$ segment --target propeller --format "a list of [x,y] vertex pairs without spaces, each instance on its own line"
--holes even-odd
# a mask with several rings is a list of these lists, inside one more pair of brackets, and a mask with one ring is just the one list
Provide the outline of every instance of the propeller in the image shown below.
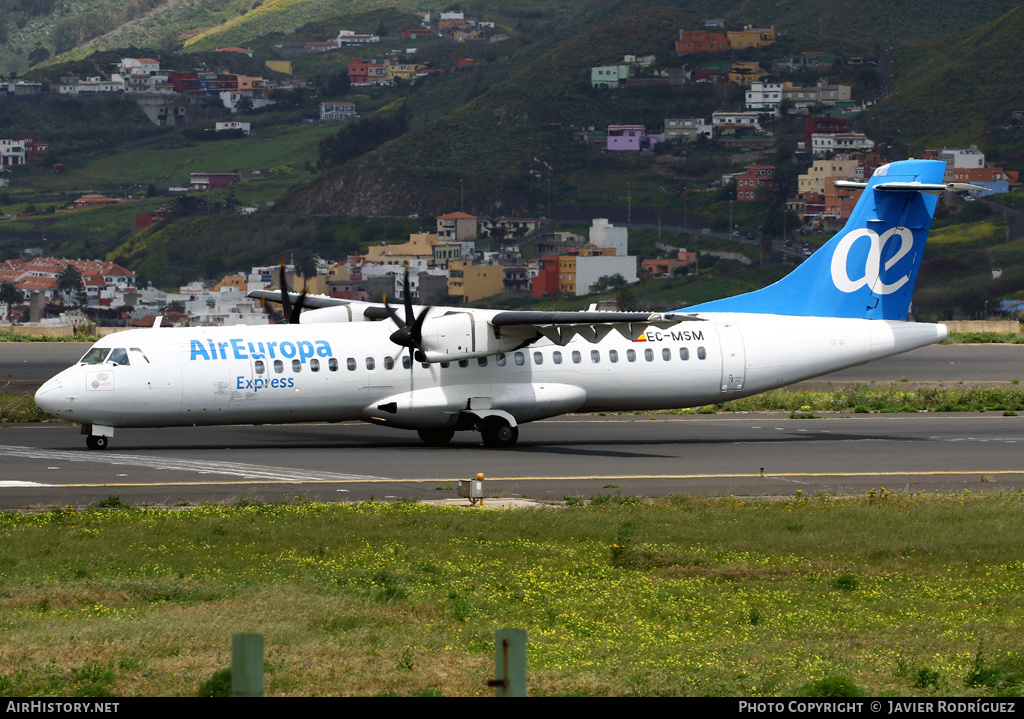
[[384,304],[388,314],[399,328],[390,335],[390,340],[400,346],[409,348],[411,357],[418,361],[424,361],[422,349],[422,327],[430,308],[426,308],[417,317],[413,309],[409,277],[409,268],[406,264],[404,275],[404,298],[405,320],[401,319],[395,309],[388,304],[385,294],[384,299]]
[[302,292],[293,306],[289,296],[290,291],[287,283],[284,260],[282,258],[280,266],[280,281],[282,304],[284,323],[289,324],[298,324],[300,321],[300,315],[305,303],[305,299],[307,294],[305,280]]

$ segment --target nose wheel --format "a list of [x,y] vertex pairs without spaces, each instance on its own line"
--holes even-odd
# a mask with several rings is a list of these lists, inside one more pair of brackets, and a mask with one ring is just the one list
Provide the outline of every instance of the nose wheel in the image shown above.
[[86,444],[89,450],[102,450],[107,448],[109,443],[109,438],[105,436],[93,435],[89,435],[86,439]]
[[514,446],[518,439],[519,432],[517,427],[512,427],[505,418],[497,417],[489,417],[484,423],[480,430],[484,445],[490,448],[508,448]]

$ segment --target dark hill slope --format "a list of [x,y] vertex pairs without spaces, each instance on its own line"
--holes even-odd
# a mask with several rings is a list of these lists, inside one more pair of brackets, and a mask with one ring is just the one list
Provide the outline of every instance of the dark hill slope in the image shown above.
[[[1024,109],[1024,42],[1024,7],[1018,7],[991,24],[953,38],[919,44],[897,53],[897,75],[894,93],[880,102],[869,118],[869,131],[912,154],[919,154],[929,146],[978,144],[985,150],[988,143],[1011,146],[1015,143],[1001,127],[1009,127],[1011,111]],[[1021,161],[1021,142],[1024,138],[1018,126],[1016,133],[1017,163]]]

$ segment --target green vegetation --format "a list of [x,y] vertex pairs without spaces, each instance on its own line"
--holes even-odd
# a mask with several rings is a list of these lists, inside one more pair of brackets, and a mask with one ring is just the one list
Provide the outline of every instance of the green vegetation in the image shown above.
[[5,390],[0,390],[0,425],[11,423],[39,422],[47,419],[48,415],[36,406],[32,395],[20,393],[12,393]]
[[948,338],[941,344],[1024,344],[1024,334],[1019,333],[987,332],[951,332]]
[[534,695],[806,695],[1018,695],[1024,686],[1016,627],[1022,620],[1020,494],[905,495],[881,488],[861,497],[798,496],[770,501],[675,496],[657,501],[572,502],[559,509],[494,511],[413,503],[336,505],[240,503],[172,511],[113,508],[0,514],[0,605],[4,607],[6,645],[18,649],[0,654],[0,695],[193,695],[217,692],[232,632],[265,634],[267,695],[487,695],[495,627],[525,627],[529,636],[530,693]]

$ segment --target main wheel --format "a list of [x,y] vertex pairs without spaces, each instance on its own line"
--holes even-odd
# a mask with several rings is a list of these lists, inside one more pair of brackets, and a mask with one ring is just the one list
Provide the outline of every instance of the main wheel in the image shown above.
[[105,436],[89,435],[86,440],[87,447],[91,450],[99,450],[106,449],[109,442],[109,438]]
[[418,434],[421,440],[428,446],[444,446],[448,444],[454,436],[454,430],[429,428],[431,429],[422,429],[418,430]]
[[481,435],[485,446],[492,448],[505,448],[512,447],[517,441],[519,432],[517,427],[512,427],[505,419],[498,417],[492,417],[486,420],[481,430]]

